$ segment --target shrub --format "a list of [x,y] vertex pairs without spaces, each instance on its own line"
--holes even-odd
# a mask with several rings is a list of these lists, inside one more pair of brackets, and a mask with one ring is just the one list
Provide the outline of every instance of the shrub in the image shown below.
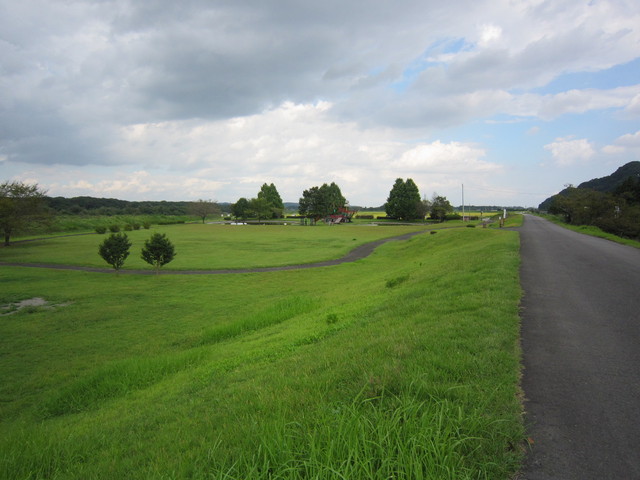
[[99,247],[99,253],[101,257],[117,271],[123,266],[125,260],[129,254],[129,248],[131,247],[131,243],[125,233],[113,233],[105,239]]
[[96,227],[95,228],[95,232],[99,234],[105,234],[107,229],[105,226],[98,226]]
[[172,261],[175,255],[175,248],[165,234],[154,233],[149,240],[146,241],[141,253],[141,258],[156,268],[156,273],[159,273],[160,267]]
[[120,226],[116,224],[114,224],[109,226],[109,230],[113,233],[116,233],[120,231]]
[[148,230],[149,228],[150,230],[151,224],[151,223],[147,221],[143,223],[143,228]]
[[133,223],[132,226],[133,230],[139,230],[141,226],[139,223]]
[[124,226],[124,230],[127,231],[131,231],[133,230],[133,226],[131,224],[127,224]]

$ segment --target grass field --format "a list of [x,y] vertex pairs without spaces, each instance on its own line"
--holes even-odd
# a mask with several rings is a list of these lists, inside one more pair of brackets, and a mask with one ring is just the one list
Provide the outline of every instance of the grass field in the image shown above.
[[[518,234],[507,230],[459,228],[385,244],[364,260],[333,267],[264,273],[184,276],[104,275],[86,272],[9,267],[0,268],[0,306],[40,296],[50,305],[20,309],[0,319],[0,479],[222,478],[227,479],[509,479],[519,466],[523,433],[519,395]],[[353,245],[395,233],[392,227],[317,228],[193,226],[166,227],[178,253],[173,268],[200,268],[267,263],[288,264],[349,250]],[[12,260],[93,263],[99,235],[48,240],[0,249],[0,261]],[[151,233],[140,230],[133,247]],[[281,228],[269,236],[269,228]]]
[[[164,269],[204,269],[261,267],[311,263],[341,257],[355,247],[378,239],[391,237],[426,228],[419,225],[415,227],[399,226],[325,226],[313,227],[265,225],[244,226],[197,224],[179,225],[157,225],[148,230],[137,230],[126,232],[132,243],[130,254],[125,263],[124,269],[152,268],[140,258],[140,251],[145,242],[154,232],[165,233],[175,246],[177,255]],[[0,261],[40,262],[98,267],[110,267],[98,254],[98,246],[109,234],[102,235],[92,234],[77,236],[62,236],[33,241],[14,243],[11,247],[0,249]]]

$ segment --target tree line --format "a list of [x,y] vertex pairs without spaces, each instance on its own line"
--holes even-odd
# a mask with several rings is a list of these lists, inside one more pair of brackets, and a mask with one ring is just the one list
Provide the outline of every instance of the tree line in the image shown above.
[[549,213],[559,215],[568,223],[574,225],[593,225],[606,232],[623,237],[640,240],[640,175],[636,174],[628,177],[611,192],[605,192],[594,190],[590,188],[580,188],[569,185],[562,193],[552,197],[548,209]]
[[[77,197],[70,199],[59,197],[47,197],[45,192],[38,186],[15,181],[0,183],[0,227],[5,245],[9,245],[11,236],[29,231],[30,227],[45,220],[53,213],[106,215],[119,213],[132,214],[193,215],[199,217],[204,224],[206,218],[223,212],[221,207],[216,201],[199,199],[191,202],[132,202],[114,199],[102,199],[90,197]],[[435,194],[431,200],[421,199],[418,188],[411,178],[405,180],[398,178],[392,187],[385,205],[386,214],[390,218],[406,221],[423,219],[429,214],[434,220],[443,221],[454,209],[445,197]],[[336,182],[305,189],[299,199],[298,212],[301,217],[310,218],[315,221],[348,211],[349,204]],[[259,221],[282,217],[284,213],[284,203],[275,185],[264,183],[255,197],[250,199],[242,198],[230,205],[230,213],[237,219],[257,218]],[[351,215],[343,217],[350,221]]]

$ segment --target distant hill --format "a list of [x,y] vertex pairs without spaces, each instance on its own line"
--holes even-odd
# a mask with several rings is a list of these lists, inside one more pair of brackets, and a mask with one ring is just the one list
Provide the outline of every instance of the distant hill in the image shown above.
[[[577,186],[577,188],[591,189],[602,192],[612,192],[627,179],[632,176],[640,176],[640,161],[632,161],[619,168],[612,174],[608,176],[594,179],[584,182]],[[555,195],[548,198],[541,203],[538,208],[541,210],[548,210]],[[567,193],[568,189],[564,189],[556,195],[563,195]]]

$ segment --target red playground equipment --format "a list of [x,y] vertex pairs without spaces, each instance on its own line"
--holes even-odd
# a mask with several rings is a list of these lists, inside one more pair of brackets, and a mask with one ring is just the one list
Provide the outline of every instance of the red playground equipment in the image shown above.
[[357,214],[357,210],[354,211],[350,210],[346,206],[338,209],[336,213],[330,215],[325,218],[325,222],[330,224],[330,225],[342,223],[346,223],[351,222],[352,217]]

